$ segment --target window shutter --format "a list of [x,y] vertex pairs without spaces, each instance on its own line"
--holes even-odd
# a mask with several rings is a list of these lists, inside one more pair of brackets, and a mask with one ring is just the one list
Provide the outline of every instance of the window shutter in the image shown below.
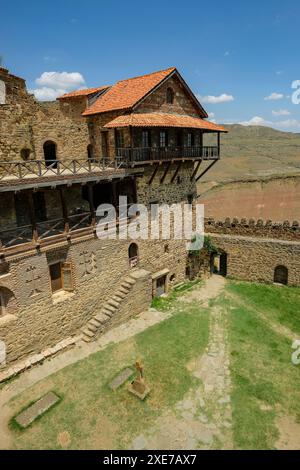
[[72,267],[71,263],[67,262],[63,263],[62,264],[62,279],[63,289],[66,291],[72,291],[74,290],[73,279],[72,271]]

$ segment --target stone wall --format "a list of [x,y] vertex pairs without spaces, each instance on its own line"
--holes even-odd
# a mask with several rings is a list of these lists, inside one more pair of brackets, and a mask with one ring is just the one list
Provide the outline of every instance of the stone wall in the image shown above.
[[[129,241],[100,240],[90,236],[80,240],[62,243],[61,245],[9,260],[9,272],[0,276],[0,289],[8,289],[12,296],[12,300],[7,306],[6,311],[0,318],[0,339],[5,342],[7,349],[7,364],[11,363],[33,353],[37,353],[65,338],[76,334],[113,294],[124,276],[131,272],[128,256]],[[137,242],[139,253],[139,268],[148,270],[150,275],[160,270],[162,266],[168,270],[169,276],[174,275],[173,283],[185,280],[186,259],[185,242],[170,239],[167,251],[163,242],[142,240]],[[72,266],[74,287],[74,292],[62,291],[52,294],[48,265],[57,261],[69,262]],[[132,316],[150,304],[151,282],[141,285],[128,299],[117,321],[123,321]]]
[[188,195],[196,196],[196,189],[195,180],[191,180],[194,167],[194,162],[186,162],[181,164],[180,169],[173,183],[171,182],[177,167],[178,163],[173,163],[169,168],[163,184],[161,184],[161,178],[163,177],[167,163],[160,165],[160,166],[150,186],[149,182],[155,168],[154,166],[149,166],[145,167],[143,177],[141,178],[137,178],[137,185],[138,203],[147,204],[156,202],[170,204],[182,202],[188,203]]
[[269,283],[274,283],[274,274],[276,266],[285,266],[288,270],[288,285],[295,286],[300,286],[300,242],[287,241],[281,240],[263,238],[245,237],[234,235],[225,235],[213,233],[209,233],[215,246],[224,251],[227,255],[227,276],[237,279],[256,282]]
[[11,74],[6,70],[0,67],[0,81],[5,84],[5,104],[0,104],[0,161],[21,161],[21,150],[26,149],[30,150],[29,159],[34,160],[44,160],[43,144],[49,140],[56,142],[57,159],[65,160],[80,159],[87,159],[87,146],[90,142],[88,123],[81,115],[85,107],[85,98],[68,101],[38,102],[33,95],[27,93],[24,80]]

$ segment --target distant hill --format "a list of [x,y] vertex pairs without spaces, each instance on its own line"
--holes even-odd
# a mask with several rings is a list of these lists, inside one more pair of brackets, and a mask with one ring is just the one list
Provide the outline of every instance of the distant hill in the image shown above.
[[[281,132],[270,128],[259,126],[250,126],[232,125],[227,127],[229,133],[221,137],[221,160],[198,183],[198,202],[205,204],[205,214],[222,220],[227,217],[272,219],[273,221],[300,220],[300,134]],[[205,143],[210,144],[211,139],[207,139]]]
[[[300,173],[300,133],[281,132],[268,127],[256,126],[229,125],[224,127],[228,130],[228,134],[221,135],[221,159],[212,170],[208,172],[201,182],[215,182],[215,183],[238,180],[259,179],[275,175],[281,175],[285,176],[291,174]],[[208,138],[206,141],[208,145],[212,139]]]

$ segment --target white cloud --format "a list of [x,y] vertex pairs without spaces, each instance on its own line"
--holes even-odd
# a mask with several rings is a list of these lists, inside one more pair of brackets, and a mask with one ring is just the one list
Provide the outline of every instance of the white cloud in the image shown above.
[[209,112],[208,115],[209,118],[214,118],[215,117],[215,113],[211,112]]
[[273,110],[272,113],[275,116],[289,116],[291,114],[290,111],[283,109],[277,111]]
[[268,96],[264,98],[264,100],[269,101],[274,101],[279,100],[284,98],[284,95],[280,93],[272,92],[274,93],[272,93]]
[[245,126],[266,126],[268,125],[268,121],[264,120],[263,118],[258,116],[255,116],[248,121],[245,121],[238,123]]
[[85,81],[82,75],[78,72],[70,72],[72,73],[64,72],[43,72],[41,76],[35,80],[36,84],[40,86],[43,86],[55,89],[63,88],[64,89],[71,89],[79,87],[85,84]]
[[44,72],[41,76],[36,79],[35,82],[39,87],[29,91],[34,94],[37,99],[43,101],[55,100],[56,98],[69,91],[82,88],[85,84],[85,80],[83,76],[78,72]]
[[278,128],[281,129],[295,132],[299,132],[300,130],[300,121],[293,119],[287,119],[289,120],[280,121],[273,124],[274,125]]
[[284,131],[295,132],[299,132],[300,130],[300,121],[293,119],[284,120],[275,122],[266,120],[264,118],[257,116],[252,117],[249,121],[243,121],[238,123],[245,126],[262,126],[271,127],[278,130]]
[[224,93],[218,96],[208,95],[203,97],[198,95],[199,100],[204,103],[214,104],[218,104],[228,102],[234,101],[234,97],[231,95],[229,95]]
[[37,99],[41,101],[51,101],[62,95],[68,91],[64,89],[54,89],[46,87],[40,87],[42,88],[31,89],[33,90],[28,90],[30,94],[31,93],[34,94]]

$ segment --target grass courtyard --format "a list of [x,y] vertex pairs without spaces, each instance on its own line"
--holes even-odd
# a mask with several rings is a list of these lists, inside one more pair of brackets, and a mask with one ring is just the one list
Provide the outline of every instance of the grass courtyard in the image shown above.
[[[202,301],[201,294],[207,288],[202,285],[188,286],[190,290],[183,289],[171,294],[169,298],[153,302],[155,308],[171,312],[171,316],[131,338],[108,347],[38,382],[9,402],[9,413],[11,418],[29,403],[51,390],[63,398],[61,402],[25,430],[18,429],[11,421],[7,428],[12,449],[122,449],[131,448],[135,438],[142,435],[151,445],[164,448],[169,439],[178,438],[178,444],[183,435],[192,429],[191,442],[198,448],[272,449],[280,446],[300,446],[300,366],[292,365],[292,335],[300,335],[300,289],[244,283],[227,280],[221,292],[207,301]],[[129,393],[125,384],[113,392],[108,384],[123,369],[134,364],[137,359],[142,361],[151,392],[143,403]],[[224,389],[221,400],[218,395],[219,382]],[[226,442],[221,439],[226,434]]]

